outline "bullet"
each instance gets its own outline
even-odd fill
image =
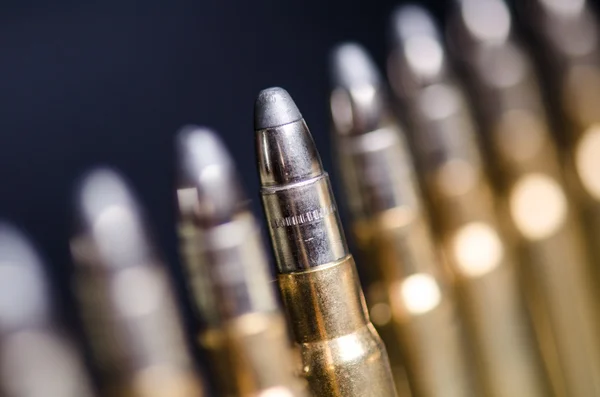
[[[213,131],[200,127],[187,126],[178,133],[179,187],[177,191],[180,219],[179,225],[181,246],[190,289],[198,314],[206,325],[198,334],[203,348],[210,352],[216,367],[220,395],[242,397],[307,396],[304,383],[296,375],[291,350],[286,323],[278,304],[268,268],[268,262],[256,220],[248,208],[233,161],[222,143]]]
[[[96,367],[104,396],[167,397],[197,397],[203,395],[199,378],[188,351],[174,296],[166,269],[150,239],[141,209],[126,183],[118,173],[101,167],[88,173],[78,188],[76,198],[76,211],[78,230],[71,243],[71,251],[76,265],[74,280],[75,291],[95,367]]]
[[[600,232],[600,180],[598,170],[598,160],[600,156],[600,117],[597,110],[600,105],[600,44],[598,40],[600,29],[598,17],[589,1],[581,0],[574,1],[560,0],[545,2],[531,0],[519,7],[523,24],[527,26],[533,49],[537,50],[539,70],[543,78],[544,85],[548,87],[547,96],[550,114],[555,116],[554,120],[561,139],[561,154],[572,199],[576,206],[585,229],[586,242],[592,263],[589,273],[593,275],[595,292],[594,301],[600,300],[600,249],[595,238]]]
[[[484,139],[501,186],[501,193],[506,204],[506,218],[510,220],[511,228],[523,251],[524,272],[529,286],[536,284],[537,295],[529,297],[538,305],[531,305],[537,330],[555,394],[565,396],[587,396],[600,394],[597,386],[599,362],[598,333],[594,320],[593,286],[589,282],[589,261],[583,248],[583,238],[579,221],[568,197],[567,187],[531,59],[520,43],[512,27],[513,21],[507,5],[501,0],[479,0],[475,7],[472,0],[464,0],[459,2],[451,22],[450,37],[458,63],[462,68],[471,89],[474,105],[479,115]],[[494,19],[496,25],[485,22]]]
[[[467,360],[470,356],[464,345],[462,330],[432,236],[411,158],[404,139],[404,132],[391,115],[384,85],[377,69],[364,48],[356,44],[348,43],[337,47],[332,51],[331,71],[334,88],[330,99],[336,152],[350,205],[355,238],[364,256],[363,265],[371,281],[367,288],[367,302],[376,327],[382,326],[382,334],[388,350],[404,356],[411,386],[415,396],[476,396]],[[376,321],[383,307],[387,307],[387,321],[380,326]],[[389,356],[392,363],[401,362],[400,358]],[[386,332],[386,324],[392,332]],[[376,299],[383,294],[383,299]]]
[[[270,88],[261,91],[255,103],[254,121],[262,199],[279,274],[278,282],[295,341],[300,348],[302,360],[302,372],[313,395],[325,397],[397,396],[385,348],[369,319],[353,259],[348,249],[330,184],[309,130],[300,112],[288,92],[280,88]]]
[[[422,177],[423,188],[430,204],[438,239],[443,248],[445,257],[455,277],[455,285],[476,359],[475,371],[484,389],[484,396],[513,396],[517,395],[538,396],[547,395],[538,375],[539,362],[536,344],[529,326],[524,300],[519,288],[516,259],[511,246],[503,234],[501,220],[496,212],[496,203],[480,150],[476,126],[461,87],[455,78],[434,20],[424,9],[417,6],[405,6],[396,10],[392,19],[392,53],[389,60],[390,79],[397,95],[405,106],[411,123],[413,148]]]
[[[0,395],[7,397],[93,397],[93,393],[88,375],[76,346],[64,330],[55,310],[52,294],[43,270],[46,265],[24,234],[11,224],[5,221],[0,221]]]

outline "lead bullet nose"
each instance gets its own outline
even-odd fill
[[[147,260],[153,251],[147,239],[141,208],[128,183],[120,174],[108,168],[97,168],[87,173],[83,178],[77,191],[76,215],[78,224],[77,237],[89,236],[91,243],[97,247],[98,261],[108,268],[117,268],[129,266],[134,266]],[[82,265],[93,263],[86,258],[76,261]],[[81,253],[73,252],[76,256]]]
[[[431,15],[421,6],[409,4],[400,6],[394,10],[391,17],[392,35],[392,39],[398,43],[402,43],[414,37],[431,37],[437,39],[439,34],[436,26]]]
[[[364,85],[378,86],[381,79],[377,68],[371,59],[365,48],[355,43],[345,43],[338,46],[332,51],[330,60],[331,70],[331,76],[335,85],[350,88],[360,85]]]
[[[44,282],[44,276],[41,271],[42,262],[35,249],[22,232],[10,223],[0,220],[0,340],[3,333],[43,322],[48,314],[49,306],[46,286]]]
[[[279,87],[272,87],[261,91],[256,99],[254,113],[254,124],[255,130],[259,130],[263,129],[272,128],[291,123],[303,118],[298,108],[288,92],[284,89]]]
[[[178,133],[179,169],[182,187],[190,187],[197,190],[198,212],[199,221],[208,224],[215,224],[229,221],[238,211],[240,206],[244,200],[241,193],[241,189],[233,161],[225,146],[216,133],[207,128],[192,126],[186,126]]]

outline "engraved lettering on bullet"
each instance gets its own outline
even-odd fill
[[[283,218],[273,219],[271,223],[274,228],[279,228],[283,227],[300,225],[311,222],[316,221],[323,219],[336,211],[335,205],[328,205],[330,206],[320,208],[303,213],[298,215],[294,215]]]

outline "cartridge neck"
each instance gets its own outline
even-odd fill
[[[391,125],[357,136],[337,136],[338,142],[336,146],[339,163],[340,173],[343,177],[347,195],[350,201],[352,214],[355,219],[370,218],[387,210],[402,207],[408,210],[418,210],[418,193],[411,159],[400,131],[396,126]]]
[[[261,184],[261,194],[271,239],[279,271],[285,273],[304,270],[334,262],[348,255],[348,251],[340,220],[327,173],[323,169],[319,155],[309,130],[303,119],[291,123],[268,129],[258,130],[256,143]]]
[[[426,174],[435,173],[441,167],[453,161],[457,161],[461,164],[468,164],[472,168],[479,170],[482,162],[479,150],[475,126],[462,92],[456,85],[450,82],[432,85],[421,91],[410,104],[414,124],[416,128],[414,139],[417,160],[420,166]]]
[[[291,397],[305,397],[304,384],[294,375],[295,369],[295,364],[289,344],[285,318],[279,313],[253,313],[239,317],[228,322],[218,329],[208,329],[200,335],[200,342],[209,354],[211,359],[221,370],[216,372],[216,381],[219,395],[230,396],[270,396],[273,389],[274,395],[283,395]]]
[[[341,260],[321,267],[298,273],[280,274],[279,283],[286,308],[291,320],[295,341],[300,344],[332,339],[353,333],[369,324],[364,298],[359,283],[354,261],[350,255]]]
[[[349,253],[339,217],[338,211],[333,195],[328,175],[326,173],[315,178],[299,183],[271,188],[262,188],[262,199],[279,272],[286,273],[301,271],[337,261],[347,256]]]
[[[189,288],[194,301],[200,322],[211,328],[220,328],[226,321],[252,313],[270,313],[276,311],[277,305],[270,279],[268,264],[262,239],[253,214],[248,211],[241,211],[231,216],[231,221],[219,225],[207,226],[198,221],[193,209],[197,204],[196,188],[178,189],[179,216],[179,232],[182,252]]]
[[[251,213],[247,212],[241,214],[232,222],[208,229],[201,233],[202,245],[205,250],[207,272],[214,300],[217,305],[218,315],[222,322],[251,313],[269,313],[277,310],[277,306],[267,267],[267,261],[258,229]]]
[[[191,358],[188,354],[184,334],[172,289],[163,266],[154,258],[148,262],[122,268],[113,268],[103,265],[103,258],[87,234],[75,238],[72,243],[72,251],[77,262],[81,264],[77,269],[75,277],[75,293],[80,305],[80,310],[85,330],[90,341],[94,363],[100,373],[103,387],[113,387],[124,384],[134,384],[137,377],[157,366],[170,369],[175,374],[191,374],[193,370]]]

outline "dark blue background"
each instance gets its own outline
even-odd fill
[[[74,182],[86,169],[101,164],[117,167],[129,179],[149,213],[157,236],[172,261],[175,257],[172,138],[177,129],[185,123],[196,123],[212,127],[220,133],[235,156],[255,209],[259,213],[252,121],[253,101],[259,89],[278,84],[289,90],[309,123],[328,169],[333,169],[329,154],[327,56],[330,47],[343,40],[354,39],[367,46],[379,62],[383,64],[387,18],[396,1],[228,1],[77,1],[50,1],[4,1],[0,11],[0,215],[22,226],[32,237],[63,281],[62,271],[69,263],[68,240],[72,229],[71,204]]]

